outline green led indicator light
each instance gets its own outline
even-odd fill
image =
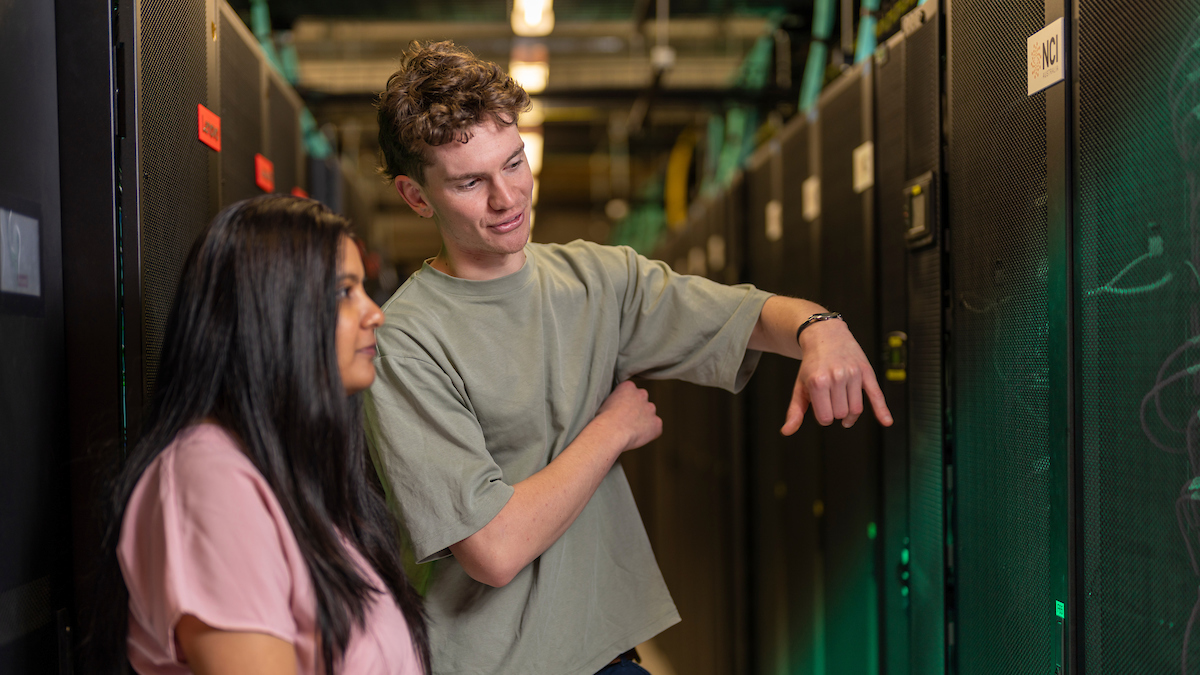
[[[876,523],[872,522],[867,525],[867,535],[869,539],[874,540],[877,535],[877,528]]]
[[[905,597],[908,596],[909,592],[909,588],[906,586],[902,586],[900,590],[901,595]]]
[[[909,563],[910,555],[908,548],[903,548],[900,553],[900,561],[902,565],[906,565]]]
[[[1065,606],[1063,602],[1059,601],[1055,601],[1056,612],[1057,618],[1065,618]]]

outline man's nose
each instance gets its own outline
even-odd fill
[[[519,192],[519,188],[512,179],[503,178],[494,183],[494,187],[491,194],[490,205],[493,210],[498,211],[503,211],[508,209],[517,203],[517,196]]]

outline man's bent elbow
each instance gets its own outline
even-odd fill
[[[473,564],[460,560],[464,570],[472,579],[492,587],[499,588],[504,587],[514,579],[520,570],[503,565],[495,564],[487,565]]]
[[[472,545],[480,542],[469,542],[465,540],[459,544],[451,546],[451,551],[465,572],[473,579],[481,583],[498,588],[505,586],[512,581],[520,571],[521,567],[514,562],[506,560],[502,554],[491,550],[480,551],[478,546]]]

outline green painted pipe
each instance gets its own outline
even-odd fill
[[[863,0],[862,5],[854,62],[859,63],[873,55],[876,45],[876,29],[877,19],[876,14],[879,8],[880,0]]]
[[[812,40],[801,89],[800,107],[802,111],[809,111],[816,103],[823,85],[828,48],[826,42],[831,34],[834,14],[834,0],[815,0],[814,9]]]

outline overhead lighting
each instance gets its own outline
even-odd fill
[[[538,127],[542,125],[545,119],[544,106],[540,99],[533,98],[530,102],[530,109],[520,114],[518,123],[520,128],[529,128]]]
[[[542,167],[544,147],[544,138],[541,128],[536,129],[520,130],[520,136],[524,143],[525,153],[531,172],[535,177],[539,175]]]
[[[548,80],[548,62],[511,61],[509,71],[513,79],[527,92],[531,94],[543,92],[546,88]]]
[[[514,33],[520,36],[535,37],[548,35],[552,32],[554,25],[554,16],[551,0],[514,0],[511,24]]]

